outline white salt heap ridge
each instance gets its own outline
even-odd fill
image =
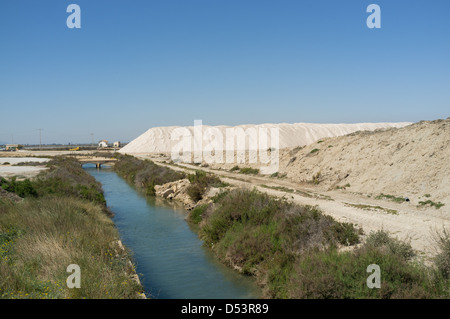
[[[285,148],[309,145],[322,138],[340,136],[352,133],[358,131],[373,131],[379,129],[403,127],[413,123],[407,122],[401,122],[399,123],[367,123],[345,124],[317,124],[313,123],[275,124],[244,125],[234,126],[212,126],[202,125],[203,139],[203,146],[207,145],[213,138],[209,140],[206,134],[211,128],[222,133],[224,145],[223,149],[226,149],[226,143],[227,129],[233,128],[246,130],[255,128],[257,133],[261,129],[268,129],[269,141],[270,139],[270,128],[278,128],[279,136],[279,149]],[[185,127],[170,126],[168,127],[157,127],[151,128],[124,147],[119,152],[125,154],[140,154],[163,153],[170,153],[181,139],[171,139],[172,132],[176,129],[184,131],[184,136],[194,136],[194,126]],[[253,143],[247,141],[246,145],[246,149]],[[259,145],[257,141],[255,145]]]

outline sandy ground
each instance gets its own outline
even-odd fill
[[[16,176],[19,180],[22,179],[35,177],[37,175],[42,171],[48,169],[43,166],[11,166],[18,163],[29,162],[38,162],[44,164],[51,159],[47,158],[27,157],[0,157],[0,176],[6,178],[10,178]],[[8,153],[8,155],[17,154],[17,152]]]
[[[65,151],[43,150],[18,150],[20,151],[10,152],[0,152],[0,158],[5,157],[44,157],[48,156],[49,157],[63,155],[88,155],[99,151],[95,150],[91,151]]]
[[[33,177],[37,175],[42,171],[48,169],[44,167],[34,166],[6,166],[0,165],[0,176],[9,178],[15,176],[19,179],[29,178]]]
[[[50,160],[49,158],[43,158],[25,157],[0,157],[0,165],[2,164],[9,163],[12,165],[14,164],[26,162],[37,162],[44,163]]]
[[[437,252],[434,237],[437,232],[450,228],[450,208],[446,206],[436,209],[432,207],[418,207],[410,202],[397,203],[392,201],[372,198],[345,190],[324,190],[306,183],[301,184],[287,180],[261,176],[251,176],[203,167],[201,169],[219,175],[222,180],[233,185],[251,188],[256,187],[259,191],[285,198],[301,205],[318,205],[324,213],[333,217],[339,221],[352,223],[363,229],[366,235],[372,231],[383,230],[400,239],[410,241],[411,245],[425,260],[429,260]],[[141,155],[140,158],[149,158],[175,170],[186,170],[191,173],[200,167],[186,164],[176,166],[162,162],[162,158]],[[357,205],[361,204],[381,207],[384,209],[374,209],[370,210],[349,206],[349,204]],[[301,192],[294,193],[267,188],[261,185],[272,187],[284,187]],[[397,210],[396,214],[387,213],[387,209]]]

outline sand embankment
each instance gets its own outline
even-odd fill
[[[396,127],[403,127],[412,123],[406,122],[401,123],[368,123],[346,124],[316,124],[312,123],[276,124],[243,125],[233,127],[229,126],[214,126],[202,125],[201,130],[203,137],[203,145],[204,147],[216,139],[216,136],[208,135],[208,132],[213,134],[219,132],[223,138],[223,145],[222,149],[227,150],[226,139],[229,135],[229,129],[234,129],[237,133],[241,128],[244,133],[249,133],[246,137],[245,150],[254,145],[260,145],[258,140],[260,129],[267,129],[269,140],[271,135],[270,129],[274,128],[278,130],[279,139],[277,148],[284,148],[308,145],[316,141],[321,138],[328,137],[342,136],[357,131],[370,131],[387,128]],[[171,138],[172,133],[177,130],[184,136],[192,137],[192,145],[195,135],[193,126],[185,127],[171,126],[169,127],[157,127],[151,128],[122,148],[119,152],[125,154],[170,153],[182,138]],[[256,140],[249,130],[253,129],[258,133]],[[237,141],[232,150],[240,149]],[[191,149],[195,150],[193,144]]]
[[[319,187],[326,189],[333,189],[347,186],[345,190],[361,193],[379,195],[380,193],[419,200],[441,201],[450,207],[450,118],[445,120],[423,121],[404,127],[371,132],[356,132],[342,137],[326,138],[316,142],[303,148],[293,148],[281,151],[279,170],[281,174],[286,174],[287,178],[295,182],[305,182],[312,181],[315,176],[319,176],[317,182]]]

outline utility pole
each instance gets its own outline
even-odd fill
[[[94,146],[94,133],[89,134],[91,135],[92,139],[92,145],[90,146]]]
[[[39,149],[43,148],[42,147],[42,141],[41,137],[42,129],[40,128],[36,129],[39,130]]]

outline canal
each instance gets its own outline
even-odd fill
[[[102,184],[107,205],[115,213],[113,219],[123,242],[133,253],[133,258],[147,297],[161,299],[230,299],[259,298],[259,291],[253,280],[236,272],[217,261],[209,249],[205,248],[198,236],[190,227],[185,219],[186,213],[183,209],[175,207],[155,198],[146,198],[116,174],[112,168],[104,167],[97,169],[92,165],[88,164],[83,167]]]

